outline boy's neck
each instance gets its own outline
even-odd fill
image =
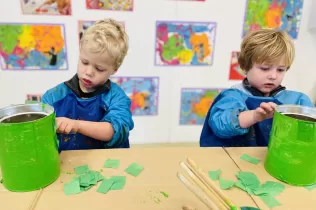
[[[242,83],[245,89],[249,91],[253,96],[270,97],[272,97],[279,93],[281,91],[286,89],[285,87],[280,85],[281,86],[279,86],[273,90],[268,94],[265,94],[261,92],[261,91],[254,87],[250,85],[248,80],[246,79],[248,78],[245,78]]]

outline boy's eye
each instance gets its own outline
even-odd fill
[[[261,67],[260,69],[264,71],[269,70],[269,68],[267,67]]]
[[[85,65],[86,65],[88,64],[89,63],[82,60],[80,61]]]
[[[278,71],[283,72],[286,70],[284,69],[278,69]]]

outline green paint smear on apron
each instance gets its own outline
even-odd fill
[[[282,181],[292,185],[301,186],[311,185],[316,183],[316,160],[315,156],[316,146],[316,122],[299,120],[292,117],[287,116],[278,112],[275,112],[273,122],[265,165],[265,168],[270,175]]]

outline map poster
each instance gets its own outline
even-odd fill
[[[231,55],[230,69],[229,76],[229,80],[243,80],[246,76],[244,72],[240,67],[239,63],[238,62],[238,56],[239,52],[233,51]]]
[[[211,106],[215,98],[223,89],[191,88],[185,88],[181,90],[181,98],[180,121],[180,125],[203,125],[204,121],[209,109]]]
[[[86,0],[86,5],[87,9],[92,9],[105,10],[124,11],[133,11],[133,4],[134,4],[133,0]]]
[[[65,32],[64,25],[54,24],[29,24],[17,23],[13,24],[9,23],[0,23],[0,54],[1,68],[4,70],[64,70],[68,69],[68,64],[67,60],[66,47]]]
[[[22,13],[24,14],[41,15],[70,15],[72,14],[71,5],[71,1],[73,0],[20,0],[21,2]]]
[[[214,54],[215,41],[216,29],[216,23],[210,22],[176,22],[166,21],[160,22],[159,20],[156,24],[156,30],[155,63],[156,65],[175,66],[198,66],[205,65],[209,66],[212,65]]]
[[[119,85],[130,98],[131,100],[131,111],[133,115],[143,116],[146,115],[158,115],[158,104],[159,82],[159,77],[114,77],[110,80]]]
[[[243,33],[243,37],[250,31],[263,28],[277,29],[279,30],[286,31],[293,39],[297,39],[302,16],[303,0],[248,0],[246,6],[246,12],[244,20]]]

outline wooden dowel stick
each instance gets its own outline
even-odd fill
[[[37,193],[35,197],[29,207],[28,210],[33,210],[34,209],[37,202],[42,193],[43,189],[42,187]]]
[[[224,201],[230,208],[233,207],[238,210],[240,210],[240,207],[237,207],[228,197],[228,196],[223,193],[213,182],[206,174],[192,159],[188,158],[187,157],[187,161],[189,165],[190,165],[194,172],[198,174],[198,175],[208,187],[215,191]]]
[[[224,203],[226,202],[222,201],[220,197],[219,197],[207,188],[207,186],[193,173],[191,168],[182,161],[181,163],[180,161],[180,165],[185,171],[192,179],[201,190],[215,203],[220,210],[229,210],[229,207]]]
[[[193,184],[180,173],[177,173],[177,175],[181,182],[197,197],[211,210],[219,210],[214,202],[209,199],[203,192],[203,191]]]

